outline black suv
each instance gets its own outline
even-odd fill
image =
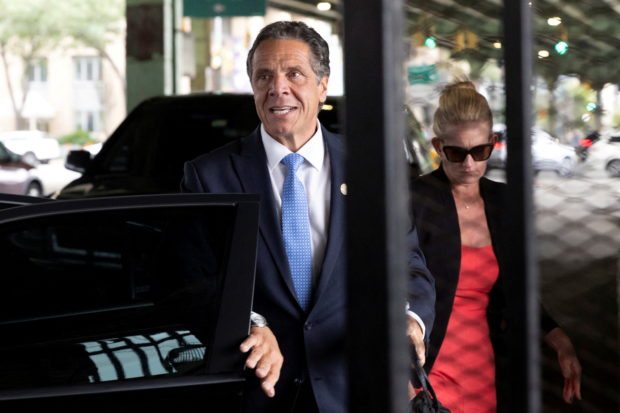
[[[191,95],[154,97],[143,102],[130,114],[107,140],[100,151],[93,159],[88,151],[71,151],[64,165],[69,169],[83,173],[83,176],[70,183],[53,197],[61,199],[138,194],[178,192],[185,162],[229,142],[250,134],[259,124],[252,95],[247,94],[189,94]],[[432,168],[427,143],[421,133],[421,128],[411,113],[407,111],[408,138],[404,146],[413,177]],[[339,133],[343,130],[340,120],[342,112],[342,98],[328,97],[319,114],[319,120],[330,131]]]

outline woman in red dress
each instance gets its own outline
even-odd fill
[[[457,82],[443,89],[433,123],[434,137],[432,143],[441,160],[441,165],[437,170],[414,181],[412,185],[412,210],[422,249],[427,260],[427,265],[436,280],[436,317],[431,334],[425,368],[439,400],[454,413],[489,413],[498,411],[497,388],[505,380],[496,380],[495,343],[502,332],[505,289],[502,282],[505,272],[505,256],[509,243],[502,228],[506,217],[501,210],[506,185],[484,178],[487,162],[497,138],[492,132],[492,114],[486,99],[476,91],[472,82]],[[543,310],[542,325],[546,342],[556,350],[565,379],[564,398],[569,403],[573,397],[581,398],[580,387],[581,368],[569,338]]]

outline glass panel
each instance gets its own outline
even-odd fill
[[[617,61],[619,38],[617,28],[620,10],[618,1],[589,0],[577,2],[536,1],[533,5],[535,39],[533,51],[535,56],[533,99],[534,141],[532,148],[536,178],[535,196],[541,295],[547,309],[571,338],[583,368],[581,412],[617,411],[620,407],[620,397],[615,389],[620,388],[619,284],[620,280],[620,227],[618,219],[620,211],[620,144],[614,141],[617,131],[620,108]],[[562,374],[554,351],[545,348],[543,355],[543,398],[545,409],[552,411],[568,410],[556,383]]]
[[[0,247],[3,269],[1,278],[0,305],[0,390],[56,385],[68,385],[124,381],[141,378],[197,375],[204,371],[205,355],[212,340],[230,245],[235,207],[218,206],[209,209],[199,208],[121,211],[66,214],[3,226],[0,230]]]
[[[581,388],[584,399],[578,406],[569,407],[563,399],[563,378],[556,351],[549,345],[542,345],[542,411],[567,411],[575,408],[589,412],[616,411],[620,406],[620,398],[615,390],[620,386],[619,284],[620,280],[619,195],[620,157],[619,134],[620,105],[616,58],[620,36],[616,29],[620,11],[617,2],[594,0],[580,2],[543,0],[528,2],[533,11],[533,43],[534,77],[532,87],[532,172],[534,179],[536,245],[542,306],[569,337],[583,369]],[[433,136],[431,128],[433,114],[438,104],[438,92],[449,82],[463,78],[471,79],[480,93],[486,97],[493,113],[494,128],[498,141],[490,158],[485,177],[504,182],[509,140],[524,138],[506,135],[503,53],[512,53],[502,47],[501,2],[487,0],[476,2],[430,1],[407,0],[406,7],[410,52],[406,68],[408,104],[429,138]],[[503,379],[498,375],[498,390]]]

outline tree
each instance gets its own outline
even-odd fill
[[[5,0],[0,0],[0,10],[3,10],[3,16],[0,20],[0,57],[4,66],[5,76],[12,106],[15,114],[17,127],[23,129],[26,125],[26,121],[22,115],[25,101],[29,91],[28,72],[33,61],[38,57],[43,56],[45,52],[57,47],[63,36],[62,24],[63,20],[58,13],[58,9],[51,7],[46,0],[23,0],[19,1]],[[10,66],[15,62],[9,59],[9,55],[16,57],[21,68],[20,80],[22,94],[18,96],[10,76]]]
[[[111,41],[111,36],[116,36],[124,31],[125,0],[63,0],[63,5],[67,15],[70,16],[65,26],[68,35],[72,38],[74,42],[95,49],[100,56],[108,62],[117,76],[123,86],[123,90],[126,94],[125,79],[124,74],[109,55],[106,49],[107,44]]]
[[[106,47],[112,35],[119,34],[123,29],[123,19],[125,7],[125,0],[60,0],[52,3],[47,0],[0,0],[0,8],[2,15],[0,22],[0,58],[4,67],[6,81],[18,128],[23,128],[27,125],[23,115],[24,106],[29,90],[28,72],[34,59],[43,57],[51,50],[68,45],[80,44],[95,49],[100,56],[109,62],[125,89],[124,75],[106,52]],[[21,88],[17,88],[10,76],[10,67],[15,64],[19,65],[21,73],[20,78]],[[17,93],[21,89],[21,96]]]

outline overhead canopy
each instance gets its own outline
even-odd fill
[[[534,53],[545,49],[550,55],[536,60],[536,73],[554,79],[561,74],[573,74],[599,88],[606,83],[617,83],[620,76],[620,0],[532,0],[531,5],[534,18]],[[504,51],[497,47],[502,43],[502,0],[405,0],[407,28],[415,43],[415,35],[433,36],[438,46],[450,49],[454,58],[464,58],[471,61],[483,62],[490,58],[502,59]],[[302,10],[316,8],[317,0],[295,0],[285,2]],[[330,20],[341,15],[343,2],[339,0],[332,0],[330,14],[322,16]],[[564,54],[559,54],[554,47],[560,41],[566,42],[568,48]],[[559,17],[562,23],[553,27],[546,21],[552,17]],[[270,0],[267,4],[280,6],[281,0]]]

